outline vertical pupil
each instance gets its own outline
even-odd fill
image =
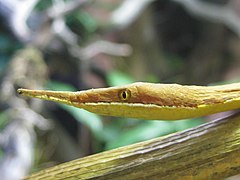
[[[127,95],[125,91],[123,91],[122,95],[123,99],[126,99]]]

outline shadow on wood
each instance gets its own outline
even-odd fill
[[[117,179],[141,179],[145,178],[170,179],[183,178],[188,179],[219,179],[235,175],[240,173],[240,113],[210,122],[181,132],[139,143],[112,150],[86,157],[62,164],[56,166],[36,173],[25,178],[28,179],[63,179],[67,178],[86,179],[94,178],[103,179],[108,179],[112,178]]]

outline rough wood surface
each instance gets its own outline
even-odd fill
[[[39,172],[25,178],[27,179],[113,179],[176,179],[180,178],[189,179],[220,179],[238,174],[240,173],[240,114],[236,114],[236,115],[213,121],[197,127],[163,137],[131,145],[79,159],[56,166]]]

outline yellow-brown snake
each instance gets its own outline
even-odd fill
[[[183,119],[203,116],[215,113],[240,108],[240,83],[215,86],[191,86],[175,84],[159,84],[138,82],[132,84],[121,86],[105,88],[93,89],[75,92],[54,91],[38,90],[18,89],[19,94],[32,97],[58,102],[84,109],[91,112],[103,115],[112,116],[136,118],[143,119],[172,120]]]

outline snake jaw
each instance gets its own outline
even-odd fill
[[[87,110],[101,115],[126,117],[145,119],[153,119],[172,120],[189,118],[202,116],[224,111],[240,108],[240,83],[218,86],[207,87],[205,86],[186,86],[174,84],[162,84],[140,83],[134,83],[129,85],[114,87],[94,89],[76,92],[55,91],[19,89],[18,93],[26,96],[38,98],[46,100],[54,101],[66,104]]]

